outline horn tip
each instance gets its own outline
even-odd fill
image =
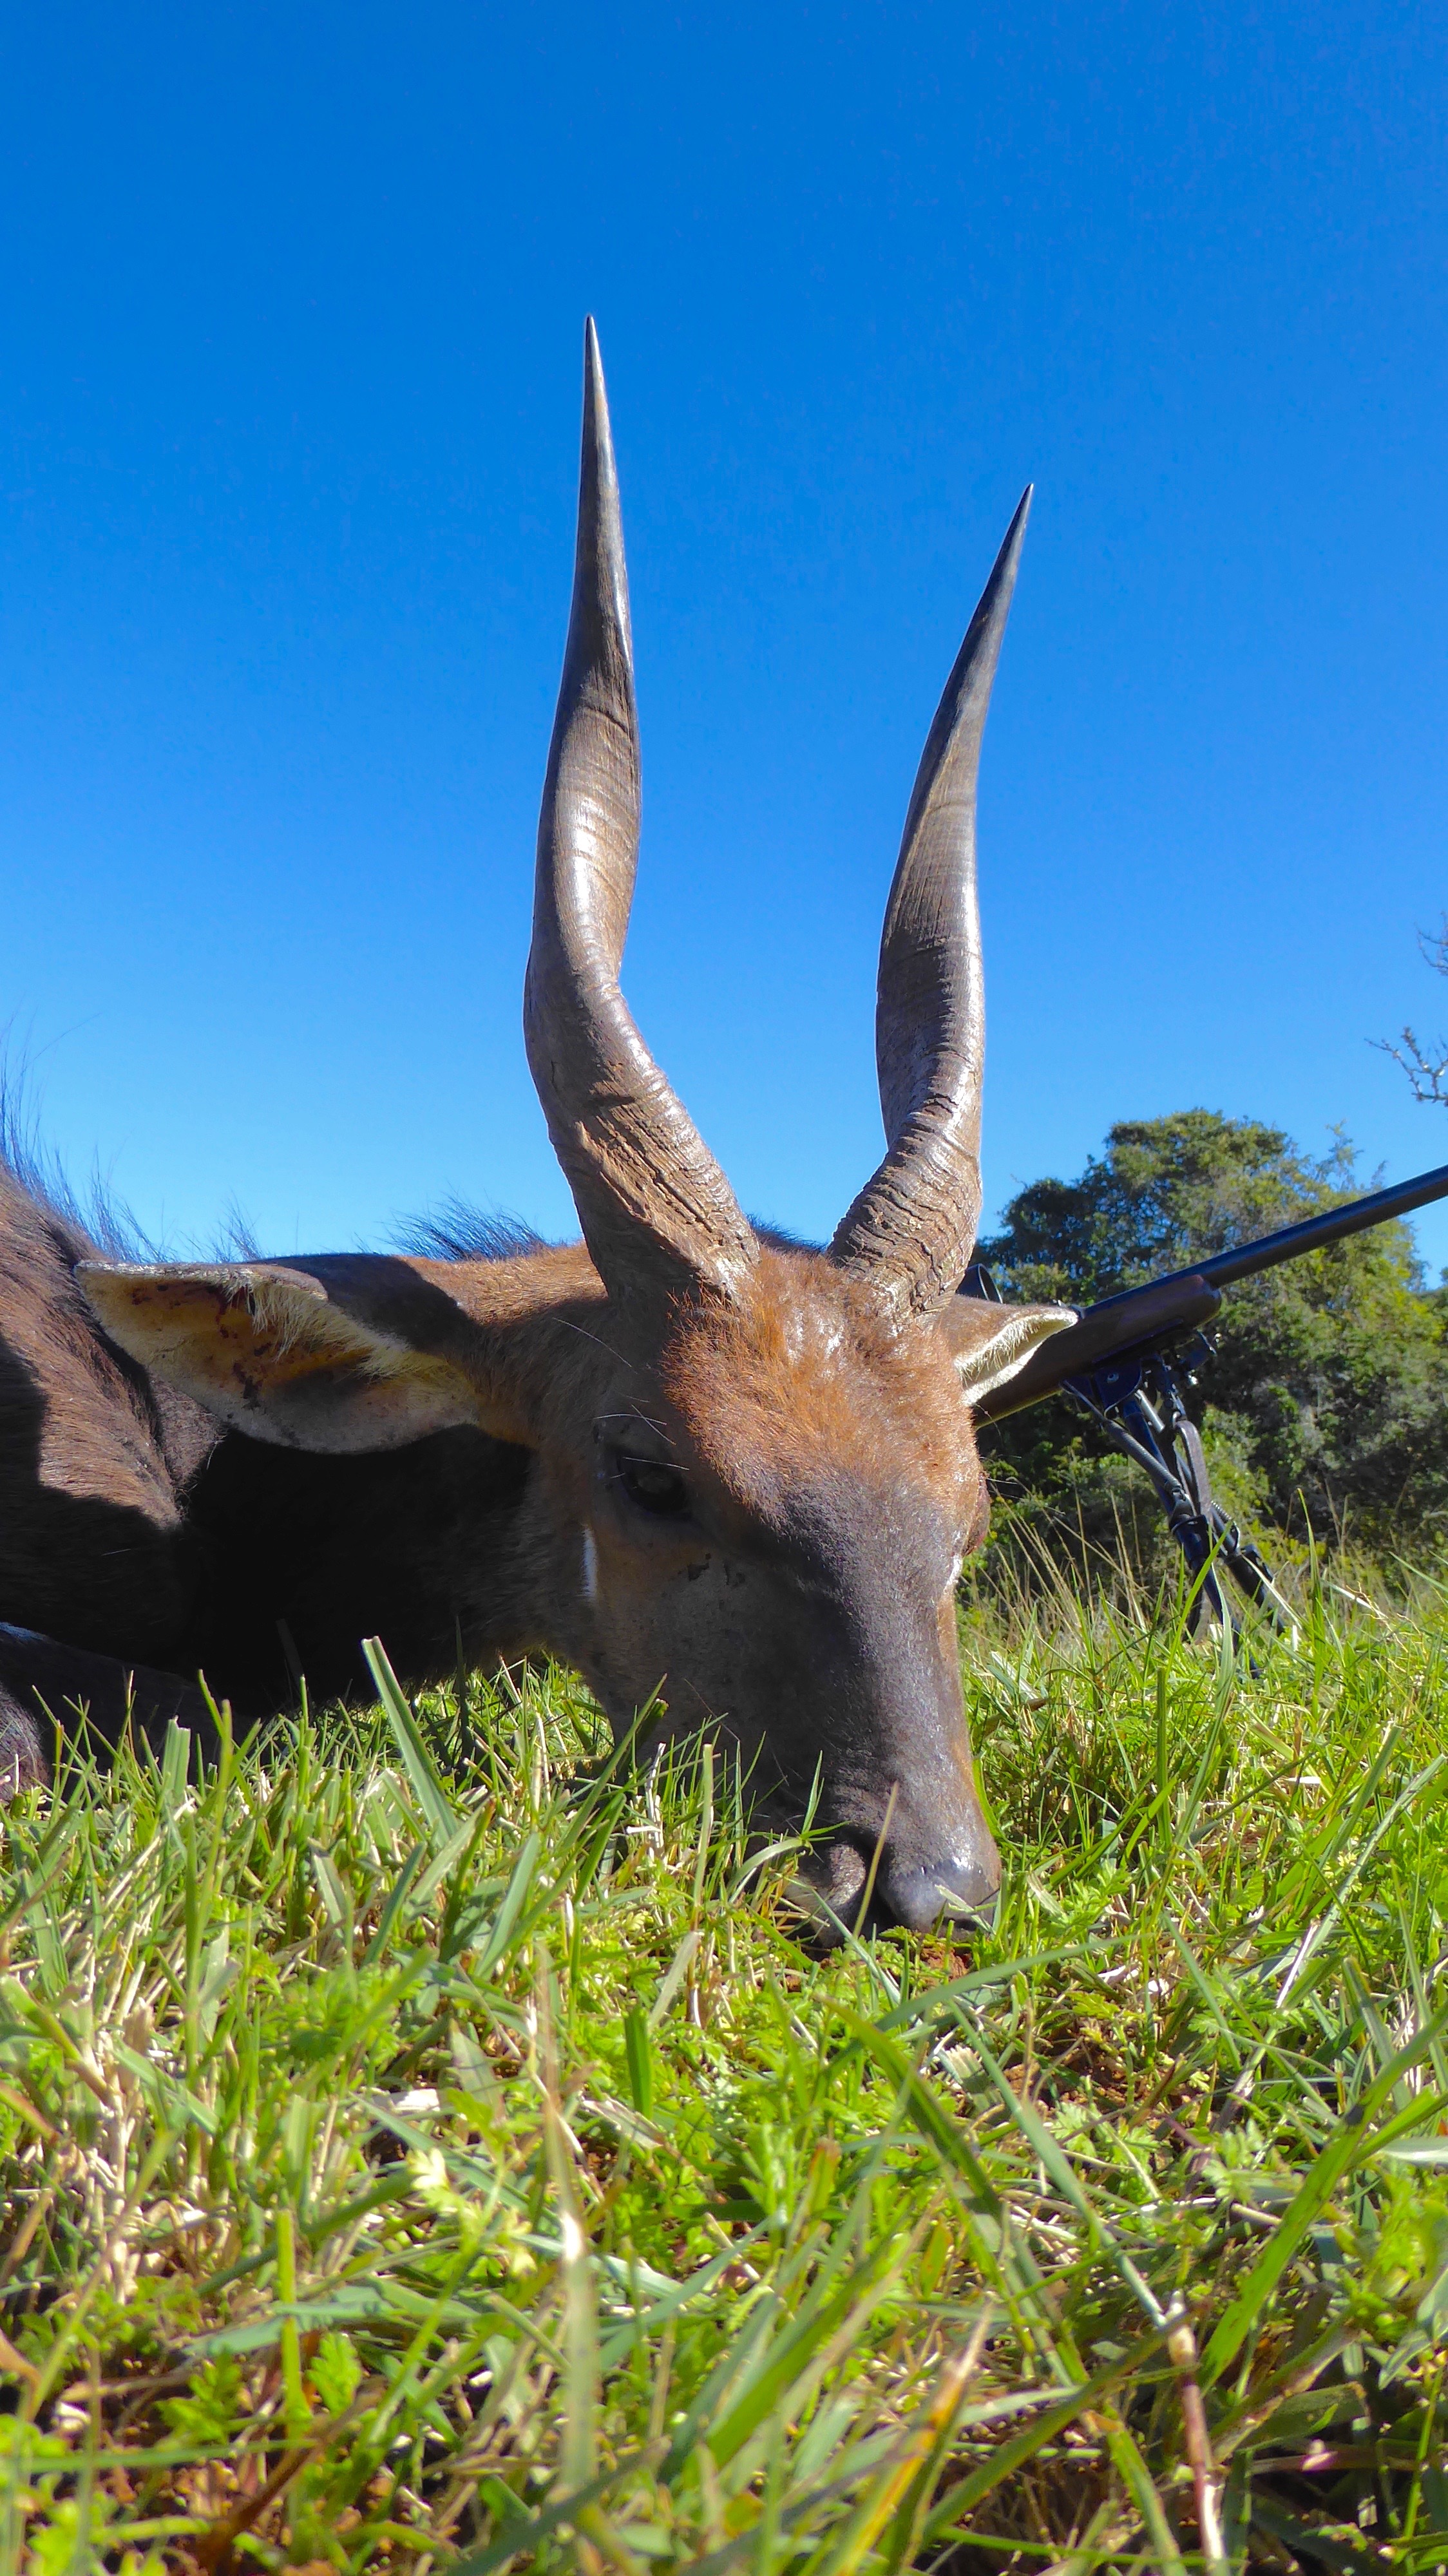
[[[1027,521],[1034,490],[1034,485],[1028,483],[1017,505],[1003,539],[976,614],[1003,627],[1010,606],[1024,543]]]
[[[1034,495],[1034,484],[1028,482],[1013,513],[1000,551],[1002,562],[1012,561],[1019,556]]]
[[[586,317],[585,334],[583,405],[585,447],[595,451],[606,477],[612,474],[612,443],[607,392],[596,327],[592,315]]]

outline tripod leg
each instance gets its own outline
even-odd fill
[[[1213,1533],[1214,1553],[1245,1598],[1267,1612],[1277,1626],[1296,1637],[1297,1624],[1286,1601],[1276,1587],[1271,1571],[1253,1543],[1242,1536],[1213,1497],[1199,1430],[1182,1409],[1179,1420],[1173,1424],[1176,1452],[1192,1485],[1198,1505]]]
[[[1184,1486],[1180,1486],[1176,1503],[1167,1509],[1168,1528],[1182,1556],[1190,1590],[1186,1612],[1187,1634],[1196,1636],[1204,1620],[1226,1626],[1235,1625],[1219,1580],[1210,1524],[1195,1506],[1195,1496]]]
[[[1205,1617],[1236,1634],[1237,1622],[1218,1576],[1209,1481],[1200,1442],[1185,1415],[1174,1377],[1163,1361],[1151,1366],[1150,1383],[1161,1407],[1161,1413],[1138,1392],[1119,1408],[1135,1435],[1134,1455],[1150,1455],[1152,1481],[1167,1517],[1168,1527],[1183,1556],[1191,1589],[1186,1621],[1188,1634],[1196,1636]]]
[[[1181,1481],[1193,1504],[1193,1531],[1201,1561],[1200,1586],[1188,1617],[1189,1632],[1196,1635],[1204,1612],[1235,1638],[1239,1631],[1239,1621],[1220,1580],[1221,1535],[1226,1523],[1211,1494],[1210,1478],[1199,1432],[1186,1413],[1174,1376],[1162,1362],[1159,1373],[1166,1382],[1166,1428]]]
[[[1109,1442],[1146,1472],[1185,1564],[1191,1589],[1186,1621],[1188,1633],[1195,1635],[1206,1617],[1236,1641],[1241,1624],[1222,1577],[1227,1574],[1246,1598],[1269,1613],[1277,1627],[1297,1637],[1297,1624],[1256,1547],[1242,1536],[1214,1499],[1200,1432],[1188,1414],[1181,1383],[1170,1360],[1159,1352],[1136,1364],[1126,1389],[1118,1382],[1096,1398],[1098,1381],[1088,1377],[1068,1381],[1068,1391],[1095,1421]]]
[[[1277,1588],[1270,1569],[1252,1542],[1243,1540],[1232,1525],[1224,1524],[1222,1553],[1233,1579],[1244,1594],[1268,1614],[1279,1629],[1296,1640],[1299,1634],[1299,1624],[1289,1604]]]

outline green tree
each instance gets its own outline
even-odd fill
[[[1199,1385],[1212,1470],[1228,1508],[1258,1524],[1331,1544],[1345,1538],[1381,1558],[1423,1559],[1448,1527],[1448,1295],[1426,1287],[1407,1227],[1394,1223],[1314,1253],[1230,1288],[1212,1334],[1217,1350]],[[1195,1109],[1162,1119],[1119,1123],[1076,1181],[1040,1180],[1010,1202],[1002,1231],[979,1247],[1006,1295],[1083,1304],[1276,1229],[1362,1191],[1351,1147],[1342,1138],[1324,1159],[1307,1157],[1277,1128]],[[1149,1554],[1156,1525],[1144,1487],[1067,1399],[1058,1399],[997,1425],[984,1439],[1008,1535],[1024,1521],[1073,1549],[1111,1543],[1119,1524],[1139,1555]]]

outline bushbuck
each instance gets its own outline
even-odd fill
[[[1031,496],[1018,507],[932,724],[910,802],[880,954],[876,1053],[888,1151],[822,1252],[755,1229],[636,1030],[617,980],[636,873],[640,790],[629,610],[615,466],[597,340],[588,324],[573,606],[540,820],[524,1019],[529,1064],[582,1227],[582,1244],[454,1245],[452,1258],[373,1254],[163,1266],[110,1259],[18,1168],[0,1183],[0,1683],[4,1766],[11,1786],[45,1777],[54,1718],[83,1703],[101,1734],[178,1716],[208,1732],[196,1676],[248,1718],[286,1704],[298,1669],[324,1695],[356,1691],[363,1633],[378,1632],[409,1686],[542,1649],[580,1670],[616,1728],[713,1734],[736,1747],[766,1816],[797,1822],[813,1802],[815,1884],[839,1914],[859,1907],[872,1869],[878,1918],[911,1928],[990,1906],[1000,1866],[975,1790],[956,1651],[955,1579],[988,1523],[970,1408],[1071,1315],[957,1296],[978,1224],[983,1011],[974,850],[977,757]]]

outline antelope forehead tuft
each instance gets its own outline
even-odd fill
[[[843,1321],[838,1311],[818,1306],[811,1301],[802,1301],[786,1311],[783,1321],[783,1354],[790,1366],[827,1365],[842,1352],[846,1339]]]

